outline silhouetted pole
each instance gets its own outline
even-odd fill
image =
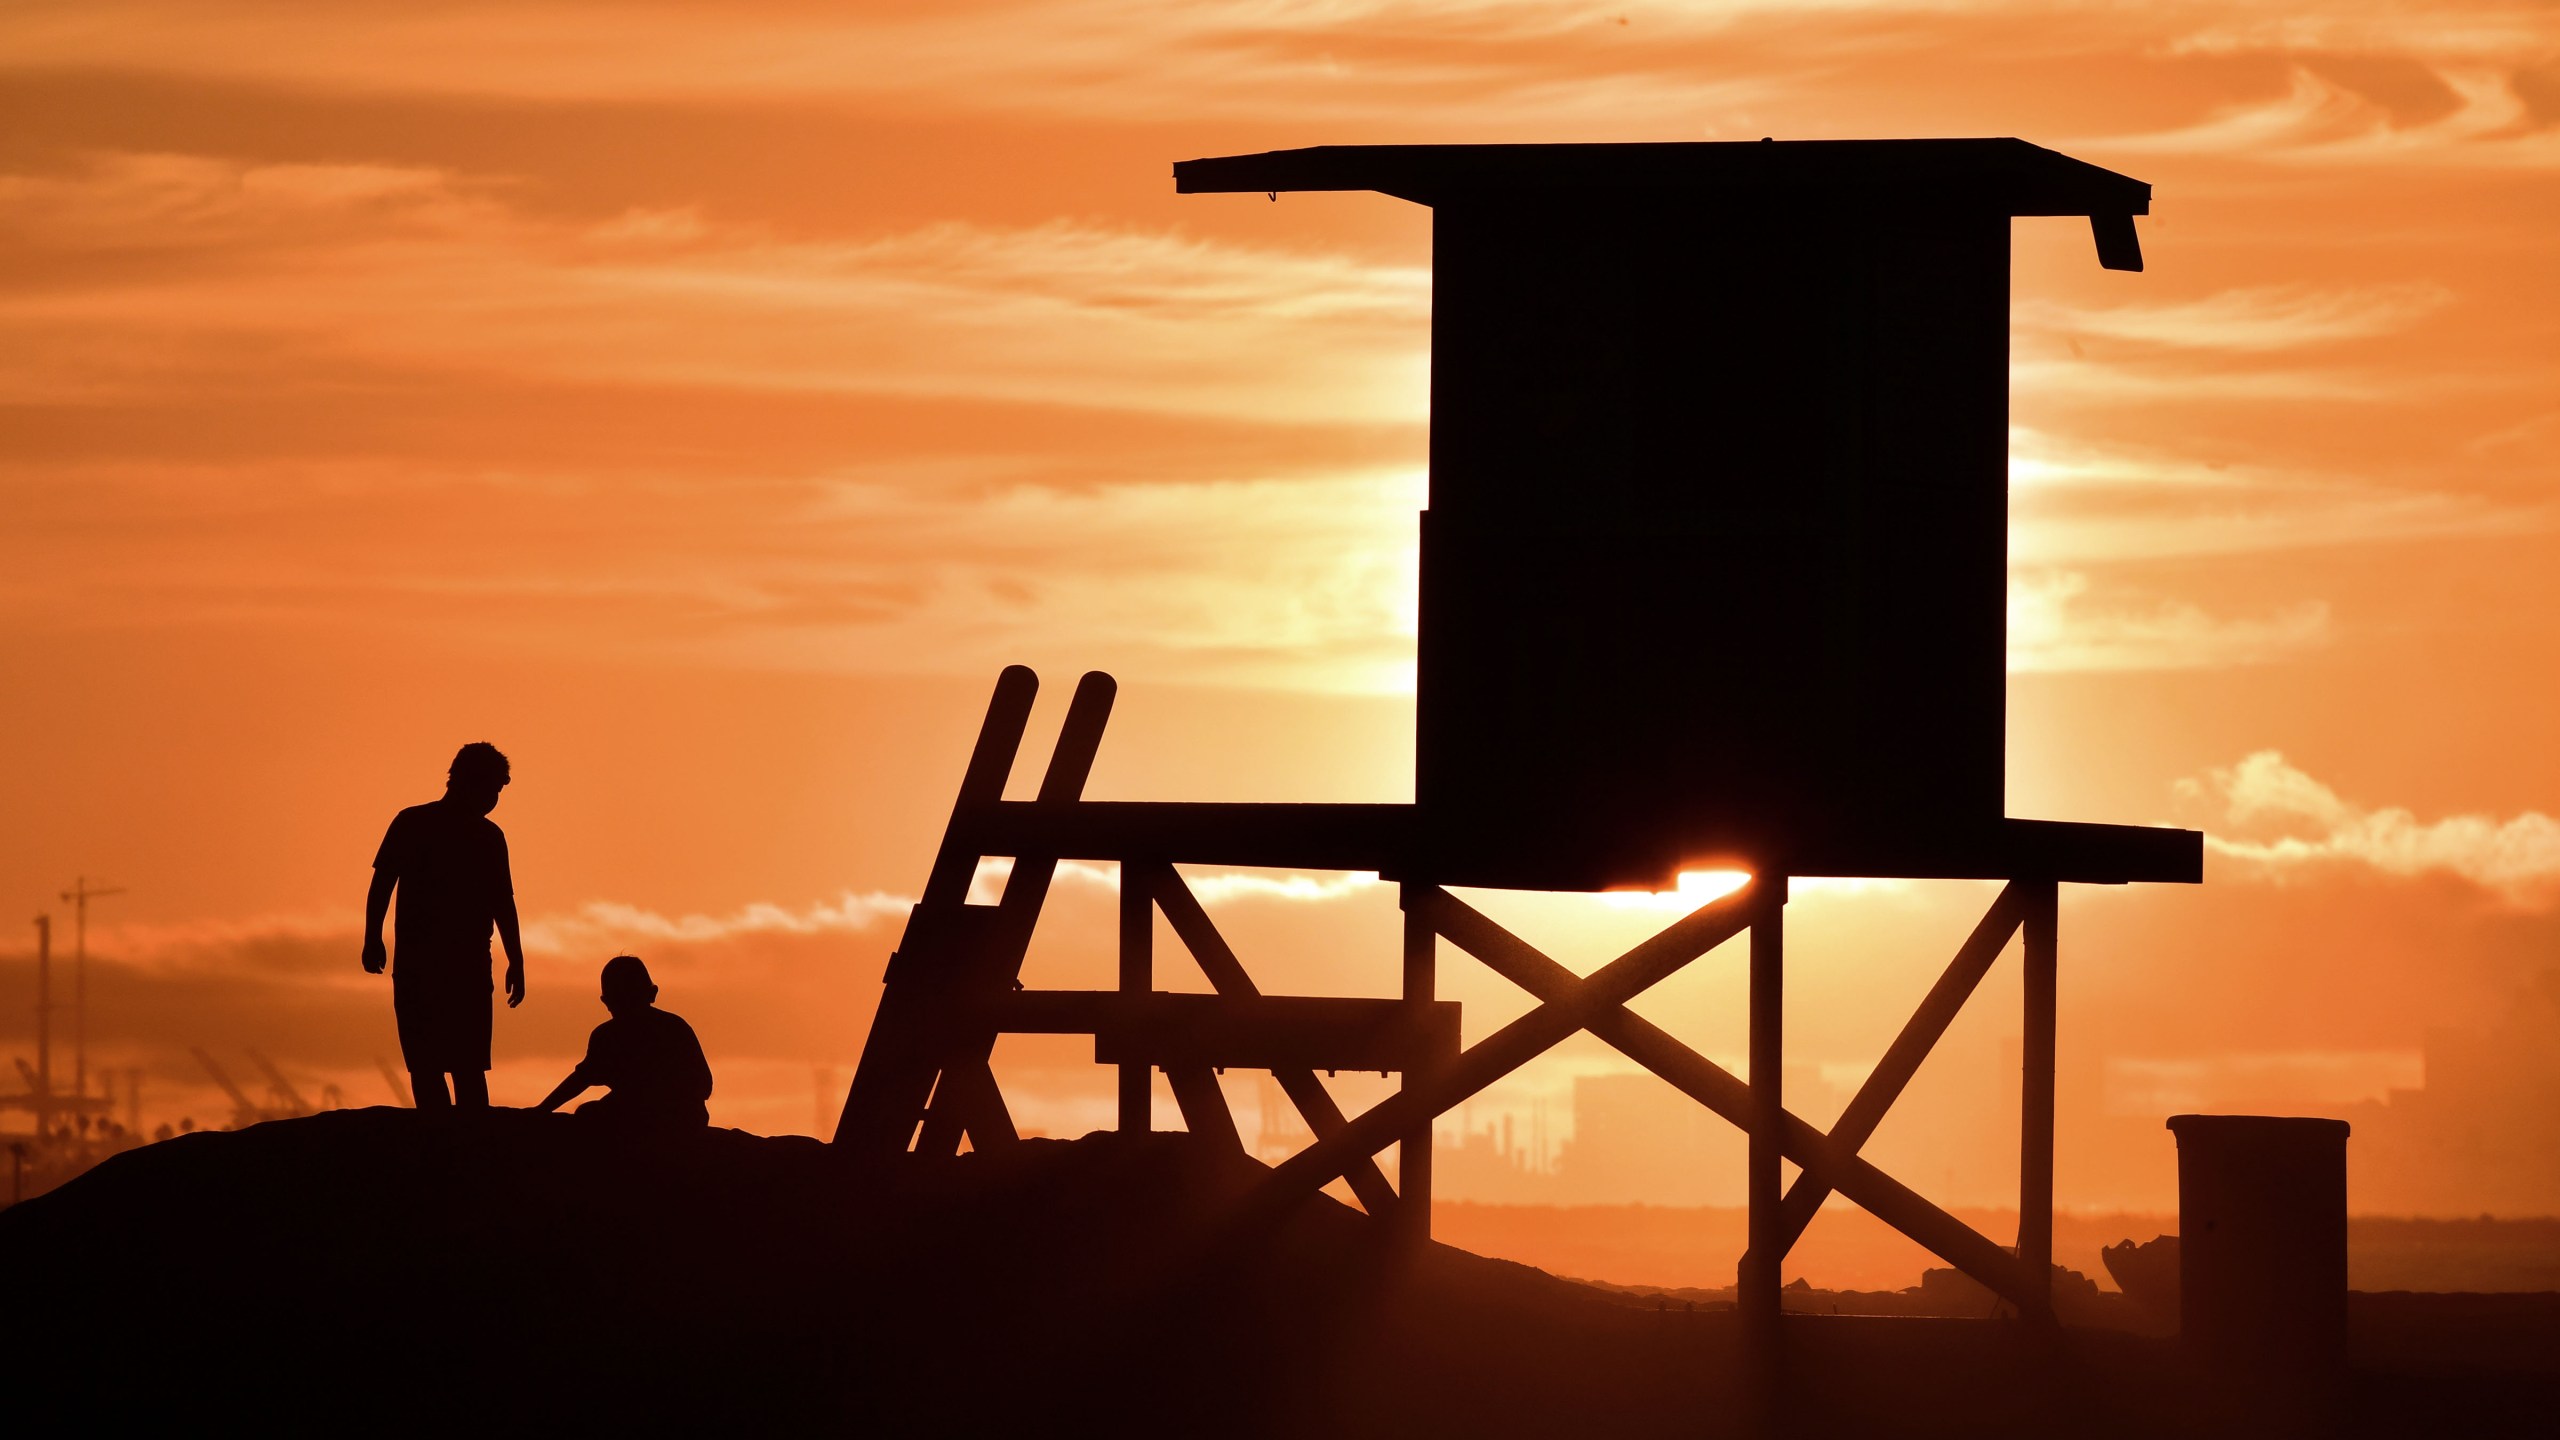
[[[1418,1242],[1429,1238],[1432,1202],[1434,1118],[1427,1110],[1419,1121],[1405,1132],[1399,1143],[1398,1201],[1391,1222],[1402,1239]],[[1403,930],[1402,996],[1406,1001],[1424,1005],[1436,999],[1436,971],[1437,935],[1421,902],[1425,887],[1408,883],[1400,888]],[[1405,1071],[1400,1086],[1409,1090],[1427,1087],[1438,1078],[1435,1073]]]
[[[1773,1326],[1779,1310],[1780,1262],[1784,1251],[1781,1132],[1785,1116],[1782,1083],[1783,1047],[1783,926],[1787,889],[1785,876],[1767,876],[1749,930],[1748,1069],[1752,1105],[1747,1174],[1748,1246],[1738,1273],[1737,1299],[1746,1327],[1764,1333]]]
[[[36,1073],[37,1127],[39,1135],[49,1133],[52,1127],[50,1049],[50,1020],[52,1005],[50,994],[50,915],[40,915],[34,918],[37,937],[37,1064]]]
[[[60,899],[75,906],[75,966],[74,1029],[75,1075],[74,1096],[79,1099],[86,1099],[85,1029],[86,1009],[85,967],[86,955],[85,939],[87,903],[92,899],[126,893],[122,887],[92,888],[84,876],[76,878],[73,889],[62,893]]]
[[[2058,884],[2041,880],[2032,886],[2022,930],[2024,1010],[2022,1047],[2022,1130],[2018,1256],[2030,1294],[2043,1302],[2034,1308],[2050,1315],[2058,966]]]
[[[1119,988],[1125,996],[1152,992],[1153,979],[1154,902],[1150,882],[1152,866],[1125,860],[1120,867],[1120,914]],[[1143,1132],[1151,1128],[1152,1067],[1142,1060],[1122,1062],[1117,1073],[1118,1128],[1124,1132]]]

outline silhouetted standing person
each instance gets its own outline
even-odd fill
[[[509,761],[493,745],[479,741],[462,747],[451,764],[444,798],[404,809],[393,819],[377,855],[367,902],[363,965],[368,973],[381,973],[390,960],[399,1037],[417,1109],[486,1109],[492,1018],[489,938],[494,926],[507,954],[506,984],[510,1007],[522,1003],[525,991],[522,949],[505,837],[488,816],[510,778]],[[394,932],[396,960],[385,952],[381,926],[396,889],[399,901]]]
[[[714,1087],[711,1072],[694,1030],[680,1017],[655,1006],[658,990],[642,960],[625,954],[608,961],[602,971],[601,998],[612,1017],[592,1031],[587,1054],[573,1071],[536,1108],[550,1112],[591,1086],[609,1086],[609,1094],[578,1109],[579,1118],[604,1120],[632,1130],[672,1130],[704,1127],[708,1122],[706,1102]]]

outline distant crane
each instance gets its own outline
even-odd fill
[[[189,1047],[192,1055],[230,1099],[234,1107],[234,1128],[245,1128],[269,1117],[234,1083],[227,1073],[209,1054],[199,1047]]]
[[[57,1129],[56,1117],[65,1112],[84,1108],[68,1097],[53,1094],[40,1071],[21,1057],[13,1057],[13,1064],[26,1088],[24,1093],[16,1095],[0,1095],[0,1109],[21,1109],[31,1112],[35,1118],[39,1137],[54,1133]],[[93,1102],[88,1108],[103,1108],[103,1102]]]
[[[404,1107],[412,1107],[414,1103],[410,1088],[405,1076],[387,1060],[377,1056],[376,1064],[397,1102]]]
[[[297,1117],[313,1113],[313,1109],[298,1090],[262,1052],[252,1048],[247,1051],[251,1060],[267,1077],[270,1087],[270,1116]]]

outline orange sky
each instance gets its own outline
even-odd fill
[[[371,1055],[391,1052],[388,993],[353,963],[364,867],[391,811],[431,795],[457,742],[496,740],[520,777],[501,807],[536,948],[533,1001],[498,1024],[500,1100],[537,1095],[596,1019],[591,967],[625,944],[651,957],[722,1065],[724,1122],[806,1129],[813,1065],[848,1065],[997,666],[1041,666],[1049,726],[1076,670],[1111,668],[1124,691],[1091,793],[1123,798],[1408,799],[1414,519],[1423,496],[1429,214],[1383,196],[1174,196],[1171,160],[1316,143],[2018,135],[2153,182],[2144,275],[2099,271],[2080,222],[2020,220],[2015,273],[2011,813],[2204,826],[2217,838],[2207,886],[2067,899],[2063,1039],[2123,1107],[2270,1097],[2316,1106],[2407,1084],[2426,1027],[2479,1020],[2559,956],[2560,756],[2548,717],[2560,653],[2560,20],[2547,5],[1315,4],[89,4],[0,12],[0,743],[0,895],[30,915],[80,872],[132,887],[100,909],[99,1055],[151,1067],[159,1105],[215,1113],[182,1050],[250,1046],[372,1099]],[[1791,1043],[1855,1081],[1980,907],[1977,888],[1908,886],[1803,896]],[[1234,884],[1218,903],[1270,989],[1392,984],[1392,900],[1375,887]],[[1575,959],[1601,959],[1667,911],[1513,899],[1521,923]],[[1738,1050],[1737,967],[1713,960],[1650,1003],[1715,1053]],[[1029,1050],[1015,1061],[1029,1119],[1067,1129],[1100,1112],[1102,1077]],[[1100,880],[1066,884],[1042,963],[1062,977],[1101,963],[1109,917]],[[2167,1138],[2119,1184],[2064,1141],[2064,1198],[2163,1194]],[[20,928],[0,969],[0,1046],[25,1053],[31,985]],[[1524,1106],[1610,1057],[1578,1047],[1489,1100]],[[1522,1004],[1496,980],[1452,976],[1476,1034]],[[1995,987],[1956,1039],[1994,1055],[2015,1006]],[[1943,1125],[1992,1125],[1950,1090]]]

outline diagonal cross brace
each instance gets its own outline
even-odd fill
[[[1560,981],[1539,997],[1543,1003],[1455,1057],[1425,1083],[1407,1089],[1373,1107],[1279,1166],[1262,1186],[1255,1209],[1285,1207],[1342,1174],[1359,1158],[1373,1155],[1414,1128],[1466,1100],[1581,1029],[1588,1028],[1634,997],[1743,930],[1754,912],[1760,887],[1753,883],[1703,907],[1584,978],[1555,965]]]
[[[1173,865],[1150,861],[1142,881],[1215,990],[1226,995],[1253,996],[1261,993]],[[1305,1119],[1311,1133],[1320,1140],[1342,1129],[1348,1121],[1312,1069],[1273,1070],[1274,1080]],[[1383,1215],[1400,1201],[1372,1155],[1361,1155],[1347,1166],[1344,1176],[1363,1208],[1373,1215]],[[1132,869],[1141,862],[1123,862]]]
[[[2026,915],[2021,882],[2012,882],[2004,889],[1828,1132],[1830,1141],[1845,1152],[1854,1154],[1865,1144],[2004,949]],[[1833,1188],[1807,1170],[1799,1175],[1782,1200],[1778,1250],[1783,1255],[1801,1236]]]
[[[1238,1151],[1243,1149],[1242,1139],[1214,1071],[1206,1065],[1175,1065],[1166,1068],[1166,1075],[1188,1130],[1195,1136]]]
[[[1928,1249],[2031,1313],[2043,1312],[2050,1298],[2033,1288],[2013,1255],[1793,1114],[1782,1112],[1779,1139],[1783,1156]],[[1754,1104],[1750,1086],[1650,1022],[1613,1004],[1599,1010],[1584,1027],[1729,1122],[1748,1131]],[[1550,1005],[1588,983],[1447,892],[1438,890],[1430,899],[1432,921],[1441,934]],[[1748,887],[1718,905],[1744,898]]]

